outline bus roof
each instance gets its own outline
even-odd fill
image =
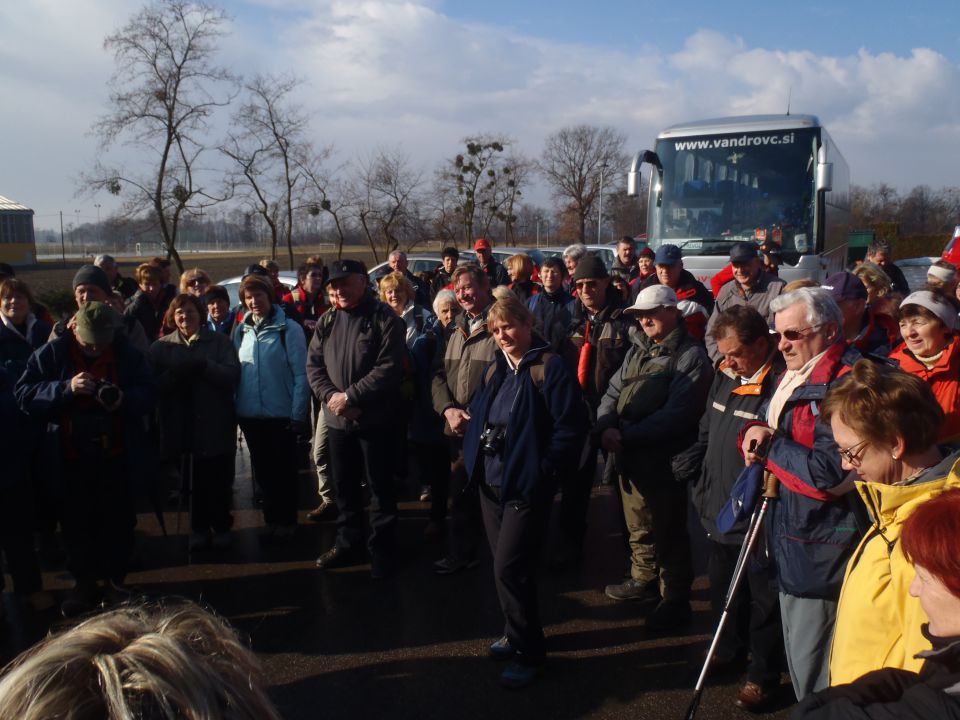
[[[741,132],[759,132],[820,127],[820,121],[815,115],[792,115],[752,115],[710,119],[673,125],[665,129],[658,135],[658,139],[696,135],[708,135],[725,134]]]

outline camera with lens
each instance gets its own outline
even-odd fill
[[[117,404],[121,395],[120,389],[114,384],[104,379],[97,379],[94,394],[95,398],[103,407],[110,408]]]
[[[501,455],[503,450],[506,431],[504,427],[490,426],[486,426],[481,434],[480,443],[481,452],[486,456],[492,457]]]

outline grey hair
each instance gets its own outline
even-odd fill
[[[401,256],[406,257],[406,253],[400,250],[394,250],[389,254],[388,258],[388,262],[393,259]]]
[[[880,252],[887,254],[891,254],[891,246],[888,241],[881,239],[876,239],[869,244],[866,253],[867,256],[873,256]]]
[[[115,258],[108,254],[100,254],[95,257],[93,265],[103,268],[101,267],[105,264],[116,264]]]
[[[585,245],[581,243],[576,243],[566,247],[563,252],[563,258],[570,257],[578,261],[584,257],[588,251]]]
[[[128,606],[98,615],[62,633],[48,637],[18,657],[4,671],[0,684],[0,720],[40,720],[53,717],[100,718],[107,720],[128,720],[132,718],[153,718],[157,720],[279,720],[279,716],[263,689],[259,662],[226,622],[186,600],[166,603]]]
[[[438,316],[443,305],[447,303],[452,303],[458,307],[459,307],[455,292],[450,289],[442,289],[437,294],[433,302],[433,306],[434,314]]]
[[[801,302],[806,308],[806,321],[812,326],[819,326],[830,323],[834,323],[841,328],[843,324],[843,318],[841,310],[829,292],[819,287],[802,287],[774,298],[770,304],[771,311],[775,313],[781,312]],[[838,338],[843,337],[839,333]]]

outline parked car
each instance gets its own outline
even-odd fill
[[[585,246],[588,251],[600,257],[603,261],[608,270],[611,268],[616,258],[616,246],[590,244]],[[543,255],[550,257],[562,257],[564,251],[568,245],[562,246],[553,246],[540,249]]]
[[[422,254],[410,254],[407,256],[408,264],[408,270],[415,275],[420,272],[433,272],[438,266],[442,264],[442,256],[438,253],[426,253]],[[388,262],[382,262],[369,271],[370,282],[374,285],[378,284],[381,278],[393,271]]]
[[[225,288],[230,298],[230,306],[234,307],[239,303],[238,288],[244,276],[239,275],[221,281],[217,284]],[[279,279],[290,291],[296,286],[297,282],[296,272],[281,270],[279,273]]]

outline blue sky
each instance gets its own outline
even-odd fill
[[[649,2],[645,1],[580,3],[432,0],[236,0],[223,4],[234,19],[219,58],[236,73],[294,73],[305,82],[296,99],[310,115],[310,138],[319,145],[333,145],[332,166],[349,166],[379,147],[399,148],[427,178],[442,160],[455,154],[463,137],[484,132],[507,133],[526,156],[538,157],[545,137],[568,124],[611,125],[627,135],[627,152],[650,146],[658,130],[673,123],[709,117],[784,111],[789,94],[793,112],[818,114],[844,152],[855,183],[888,182],[905,191],[922,182],[935,187],[960,184],[955,168],[960,147],[960,2],[948,2]],[[59,210],[87,221],[96,219],[95,203],[106,216],[116,204],[114,197],[75,197],[78,176],[97,159],[97,144],[87,131],[105,106],[113,60],[102,49],[104,35],[121,25],[138,6],[129,0],[87,0],[83,3],[25,0],[0,4],[0,85],[6,93],[0,123],[5,152],[0,167],[0,193],[36,209],[38,227],[54,226]],[[119,147],[107,159],[135,165],[138,157]],[[543,206],[550,203],[545,191],[532,188],[528,196]],[[227,130],[223,123],[214,128],[212,143]]]

